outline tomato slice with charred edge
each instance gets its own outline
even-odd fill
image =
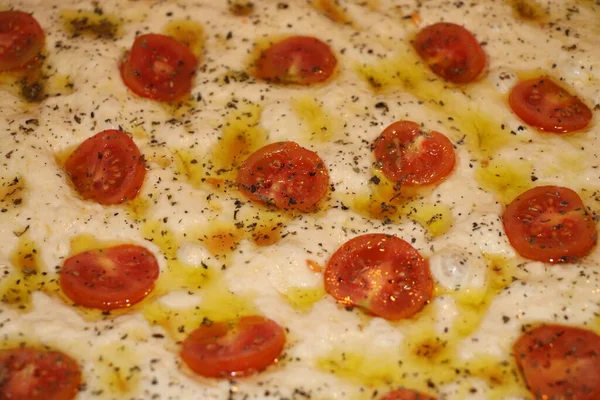
[[[275,43],[262,52],[256,61],[254,74],[258,78],[277,83],[290,84],[309,85],[325,81],[333,74],[337,61],[330,47],[317,38],[305,36],[293,36]]]
[[[597,229],[592,216],[588,213],[579,196],[571,189],[555,186],[540,186],[531,189],[521,194],[507,206],[502,218],[506,235],[512,246],[521,256],[533,260],[551,263],[574,262],[580,257],[587,255],[595,245],[597,240]]]
[[[68,258],[63,264],[59,279],[60,285],[65,295],[78,305],[105,310],[129,307],[145,298],[152,290],[159,275],[159,267],[156,259],[152,253],[143,247],[128,244],[102,249],[86,251]]]
[[[600,399],[600,336],[591,331],[575,327],[556,325],[548,325],[535,328],[525,333],[514,343],[513,348],[514,357],[524,377],[529,389],[536,399],[558,399],[595,400]]]
[[[21,11],[11,10],[11,11],[0,11],[0,71],[4,71],[19,68],[24,66],[31,61],[36,59],[42,50],[44,43],[45,35],[43,30],[35,18],[29,14]]]
[[[255,152],[242,163],[237,178],[238,186],[243,194],[249,199],[266,204],[273,204],[280,209],[297,209],[303,211],[309,211],[326,195],[329,183],[329,176],[323,161],[316,153],[300,146],[294,142],[277,142],[265,146]]]
[[[59,351],[44,351],[28,348],[13,348],[0,351],[0,400],[69,400],[74,399],[78,392],[81,381],[81,373],[79,365],[69,356]]]
[[[74,187],[84,199],[93,200],[101,204],[107,205],[118,204],[136,197],[143,183],[146,173],[144,159],[135,143],[127,134],[116,130],[107,130],[97,134],[86,140],[74,151],[65,163],[65,168]]]
[[[343,304],[362,307],[377,316],[390,320],[396,320],[409,317],[420,311],[432,298],[433,282],[428,263],[411,245],[398,237],[382,234],[367,234],[352,239],[344,244],[333,254],[328,263],[324,274],[326,291]]]
[[[140,96],[160,101],[170,101],[177,100],[190,93],[198,62],[195,56],[189,48],[171,37],[159,34],[145,34],[136,38],[131,49],[125,57],[120,68],[122,79],[129,89]]]
[[[435,398],[413,390],[409,389],[398,389],[390,392],[380,399],[383,400],[436,400]]]
[[[282,352],[286,339],[284,329],[275,322],[261,316],[245,316],[236,321],[230,322],[216,322],[201,326],[195,330],[184,340],[181,355],[186,364],[195,372],[201,376],[220,378],[234,376],[246,376],[264,369],[275,362]]]
[[[513,88],[509,96],[509,103],[514,113],[526,123],[547,132],[564,133],[580,130],[586,127],[592,119],[592,111],[577,97],[568,92],[547,76],[536,78],[519,82]]]
[[[374,142],[372,148],[378,164],[386,176],[395,182],[408,186],[423,186],[437,183],[446,178],[451,172],[455,163],[455,157],[453,145],[447,137],[437,131],[426,131],[413,121],[399,121],[388,126]]]
[[[419,31],[413,42],[413,46],[419,55],[435,74],[450,82],[461,84],[472,82],[479,76],[486,64],[486,54],[471,32],[459,25],[452,23],[440,22],[426,27]]]

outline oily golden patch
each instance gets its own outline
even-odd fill
[[[5,305],[11,307],[24,311],[30,310],[31,306],[31,294],[36,291],[54,292],[58,291],[57,278],[55,274],[44,272],[43,263],[39,248],[27,232],[28,227],[22,232],[20,232],[19,240],[16,247],[11,253],[10,258],[9,273],[0,277],[0,302]]]
[[[331,20],[341,24],[352,25],[353,22],[346,9],[340,5],[339,0],[312,0],[310,4],[321,13]]]
[[[83,234],[72,237],[70,241],[70,250],[69,255],[71,256],[87,251],[99,249],[104,249],[122,244],[122,242],[114,241],[103,241],[98,239],[92,235],[88,234]]]
[[[114,394],[120,395],[131,394],[135,393],[139,385],[141,375],[141,371],[138,366],[140,362],[140,356],[134,347],[125,345],[119,342],[115,342],[99,346],[94,346],[93,364],[95,372],[102,383],[102,387]]]
[[[60,14],[64,30],[73,37],[84,36],[100,39],[115,39],[121,37],[123,32],[122,26],[124,22],[115,15],[105,13],[99,9],[93,11],[83,10],[62,10]]]
[[[235,320],[243,316],[256,314],[257,311],[252,297],[245,297],[237,295],[229,290],[225,281],[219,274],[215,274],[198,292],[201,298],[200,304],[191,307],[171,308],[159,300],[148,303],[142,310],[142,314],[151,325],[157,325],[163,327],[170,336],[176,341],[181,341],[192,331],[202,325],[218,321],[226,321]]]
[[[25,199],[25,184],[22,177],[0,177],[0,212],[4,213],[9,211],[18,209],[23,206]]]
[[[42,56],[25,67],[14,70],[0,72],[0,87],[15,96],[19,97],[27,103],[38,103],[49,97],[46,88],[48,77],[43,72],[43,60],[46,58]]]
[[[454,220],[450,206],[442,203],[435,203],[433,204],[427,203],[421,200],[413,200],[403,206],[403,212],[406,217],[413,219],[423,226],[432,237],[440,236],[444,234],[452,227]]]
[[[291,102],[293,109],[303,124],[307,139],[326,143],[332,140],[336,133],[340,124],[336,117],[319,102],[316,98],[309,96],[301,96],[292,99]]]
[[[189,48],[199,61],[203,58],[205,38],[204,30],[201,24],[195,21],[189,20],[174,20],[167,23],[163,29],[164,34],[172,37],[178,41],[184,44]]]
[[[184,177],[188,183],[197,188],[201,186],[205,179],[205,173],[202,161],[203,157],[195,150],[186,148],[182,148],[173,151],[176,170],[176,174]]]
[[[266,144],[267,132],[260,124],[262,113],[262,107],[253,103],[248,102],[239,104],[227,115],[223,124],[222,133],[218,141],[209,151],[209,158],[207,162],[207,172],[213,177],[219,177],[223,179],[234,180],[237,173],[237,169],[240,165],[248,156],[261,147]]]
[[[47,78],[45,85],[45,91],[48,96],[56,96],[67,95],[73,93],[75,89],[75,84],[70,76],[64,75],[58,73],[54,73]]]
[[[483,189],[492,192],[504,204],[508,204],[520,194],[535,185],[532,180],[533,172],[533,163],[527,160],[508,160],[500,158],[495,158],[480,167],[476,172],[475,177]]]
[[[197,242],[207,249],[212,255],[219,257],[227,257],[236,248],[243,237],[244,232],[229,224],[215,222],[213,221],[207,226],[200,229],[198,228],[186,231],[186,239]]]
[[[307,312],[311,310],[313,305],[325,297],[325,291],[324,286],[320,285],[316,287],[290,287],[283,293],[281,293],[281,297],[291,306],[296,310],[302,312]]]
[[[240,296],[230,291],[223,275],[214,265],[208,265],[202,261],[200,265],[194,265],[186,264],[177,257],[177,251],[183,238],[173,232],[160,221],[146,222],[143,229],[145,237],[159,247],[166,257],[167,264],[166,269],[162,271],[153,293],[145,300],[139,306],[143,315],[150,324],[162,326],[171,336],[176,341],[182,340],[194,329],[205,323],[213,321],[233,320],[245,315],[256,314],[253,298]],[[225,225],[210,224],[212,231],[208,230],[202,232],[202,244],[215,254],[225,255],[231,252],[239,240],[236,236],[231,236]],[[161,301],[160,297],[175,292],[200,295],[201,303],[195,306],[176,308],[171,308]],[[194,241],[193,233],[188,231],[185,235],[185,240]]]
[[[247,0],[227,0],[229,10],[233,15],[240,16],[247,16],[253,13],[255,5],[253,1]]]
[[[388,223],[397,223],[406,218],[416,221],[433,237],[439,236],[447,232],[452,226],[454,221],[450,207],[442,203],[430,203],[423,199],[432,191],[431,187],[416,188],[412,187],[400,187],[387,178],[379,169],[372,169],[373,175],[370,181],[369,192],[349,195],[336,192],[334,196],[339,199],[353,211],[368,218],[378,219]]]
[[[548,17],[548,13],[546,11],[539,3],[534,0],[507,0],[513,10],[514,15],[518,18],[528,21],[542,22]]]

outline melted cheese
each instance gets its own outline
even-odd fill
[[[597,315],[600,302],[600,251],[598,247],[578,265],[548,265],[528,262],[517,256],[504,235],[500,218],[503,206],[526,188],[541,184],[565,185],[579,192],[590,209],[600,211],[598,153],[600,139],[596,119],[585,132],[562,136],[542,134],[520,122],[508,109],[507,94],[518,79],[543,71],[573,88],[592,109],[600,107],[600,54],[597,44],[599,6],[589,0],[464,2],[361,1],[253,2],[106,1],[99,4],[75,0],[17,1],[10,7],[32,13],[47,33],[43,80],[46,99],[31,105],[20,96],[15,75],[0,76],[0,242],[0,347],[44,344],[67,352],[81,364],[85,383],[77,399],[223,398],[268,399],[307,397],[314,399],[371,399],[402,384],[447,399],[528,399],[528,394],[512,360],[510,347],[525,325],[542,322],[569,323],[600,331]],[[324,292],[321,268],[340,245],[356,235],[375,232],[399,235],[428,257],[436,283],[436,296],[423,311],[410,319],[393,323],[339,306]],[[55,281],[62,261],[74,252],[101,244],[129,242],[145,246],[158,257],[162,275],[150,297],[128,310],[100,313],[72,307],[59,292]],[[255,376],[233,380],[208,380],[196,376],[179,360],[180,341],[205,319],[222,320],[253,313],[266,314],[288,330],[288,343],[278,364]],[[290,139],[317,152],[327,165],[333,188],[320,210],[312,215],[272,211],[247,202],[231,184],[240,162],[262,144]],[[83,140],[101,130],[120,128],[130,132],[146,158],[149,171],[138,199],[126,205],[106,207],[81,200],[68,183],[60,161]],[[434,189],[417,193],[415,198],[392,201],[391,184],[374,168],[370,145],[387,125],[405,118],[446,134],[456,146],[457,166],[451,177]],[[202,61],[188,102],[169,107],[132,95],[121,81],[116,65],[138,33],[167,32],[189,43]],[[313,87],[273,86],[250,77],[252,54],[272,37],[313,34],[329,44],[338,58],[338,69],[331,82]],[[442,20],[463,24],[483,43],[489,60],[483,80],[457,88],[438,79],[419,61],[409,42],[420,27]]]

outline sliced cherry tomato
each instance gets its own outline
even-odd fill
[[[426,27],[419,31],[413,43],[414,47],[419,55],[435,74],[450,82],[461,84],[471,82],[479,76],[486,63],[486,53],[470,31],[457,24],[440,22]]]
[[[74,187],[84,199],[93,200],[101,204],[107,205],[118,204],[136,197],[143,183],[146,173],[144,159],[135,143],[127,134],[116,130],[107,130],[97,134],[86,140],[74,151],[65,163],[65,168]]]
[[[120,69],[123,81],[133,92],[140,96],[160,101],[168,101],[177,100],[190,93],[198,62],[191,50],[183,44],[168,36],[157,34],[145,34],[136,38],[130,51],[125,57]]]
[[[437,183],[446,178],[451,172],[455,163],[455,156],[453,146],[449,139],[441,133],[434,131],[426,131],[413,121],[398,121],[387,127],[375,141],[372,146],[376,160],[385,175],[392,180],[407,186],[423,186]]]
[[[251,155],[243,163],[237,176],[237,183],[243,194],[250,199],[261,203],[272,204],[281,209],[297,209],[303,211],[309,211],[326,195],[329,182],[328,172],[321,158],[314,152],[300,146],[294,142],[276,142],[263,147]]]
[[[0,400],[69,400],[74,399],[78,392],[81,381],[81,373],[79,365],[69,356],[59,351],[44,351],[27,348],[13,348],[0,351]]]
[[[150,293],[159,275],[159,267],[156,259],[152,253],[143,247],[127,244],[103,249],[86,251],[70,257],[64,262],[59,279],[61,288],[67,297],[77,304],[82,306],[104,310],[108,310],[128,307],[140,301]]]
[[[577,97],[568,92],[547,76],[537,78],[519,82],[513,88],[509,96],[509,103],[514,113],[521,119],[528,124],[545,131],[557,133],[563,133],[575,131],[585,128],[590,122],[592,118],[592,111]]]
[[[503,221],[505,232],[512,246],[521,256],[533,260],[551,263],[574,262],[580,257],[587,255],[595,245],[597,240],[597,230],[592,216],[588,213],[579,196],[571,189],[555,186],[539,186],[524,192],[509,204],[503,214]]]
[[[255,74],[257,78],[277,83],[309,85],[325,81],[333,74],[337,61],[330,47],[317,38],[304,36],[293,36],[275,43],[261,53],[256,62]]]
[[[42,50],[44,43],[45,35],[43,30],[37,21],[31,15],[21,11],[0,11],[0,71],[4,71],[22,67],[29,62],[37,58]]]
[[[245,376],[263,370],[272,364],[276,362],[282,351],[286,340],[284,329],[275,322],[261,316],[247,316],[233,322],[216,322],[197,328],[184,340],[181,355],[186,364],[197,374],[207,377],[220,377]]]
[[[390,320],[396,320],[409,317],[420,311],[432,298],[433,282],[428,263],[411,245],[398,237],[382,234],[367,234],[350,240],[341,246],[329,260],[324,274],[326,291],[341,303],[352,306],[357,305],[364,308],[375,315]]]
[[[574,327],[555,325],[548,325],[535,328],[523,334],[513,345],[514,357],[522,372],[526,382],[535,399],[562,400],[570,399],[575,400],[600,400],[600,336],[591,331]]]
[[[395,390],[385,395],[381,400],[436,400],[435,398],[413,390],[407,389],[398,389],[400,390]]]

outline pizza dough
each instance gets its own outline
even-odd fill
[[[510,350],[524,328],[541,323],[562,323],[598,331],[599,248],[574,263],[551,265],[520,258],[506,238],[501,219],[504,208],[515,196],[536,185],[559,185],[575,190],[594,215],[599,209],[598,129],[594,115],[588,128],[570,135],[545,134],[521,121],[509,108],[508,93],[519,80],[547,74],[577,95],[594,112],[600,105],[599,6],[591,1],[499,1],[493,2],[431,1],[261,1],[248,8],[246,2],[182,1],[117,1],[95,2],[47,0],[10,3],[11,8],[33,13],[46,35],[43,69],[44,94],[41,101],[25,101],[20,83],[3,73],[0,100],[0,241],[1,347],[44,346],[65,352],[81,365],[83,383],[77,399],[371,399],[402,386],[445,399],[530,399]],[[347,240],[369,232],[400,236],[429,260],[435,287],[433,299],[414,317],[394,322],[371,316],[359,307],[346,308],[325,292],[322,272],[332,254]],[[103,312],[73,306],[56,285],[57,274],[66,258],[87,249],[125,243],[143,246],[154,254],[162,272],[153,293],[130,309]],[[247,314],[265,315],[286,329],[287,342],[277,364],[247,378],[211,379],[195,376],[178,355],[186,334],[205,321],[230,320]],[[328,169],[329,190],[316,211],[290,213],[251,202],[232,184],[242,161],[256,148],[279,141],[293,141],[320,155]],[[389,202],[395,190],[375,166],[371,145],[386,127],[398,120],[410,120],[447,136],[454,146],[456,165],[447,180],[404,201]],[[129,133],[145,158],[146,178],[135,200],[107,207],[81,198],[71,185],[62,165],[83,140],[110,128]],[[121,80],[118,65],[138,35],[149,33],[184,35],[200,62],[188,97],[175,106],[134,95]],[[252,77],[252,65],[260,49],[288,35],[312,35],[329,45],[338,60],[334,75],[325,83],[305,86],[268,82]],[[419,29],[442,20],[465,26],[483,47],[488,58],[481,76],[470,84],[449,84],[429,70],[410,45]]]

